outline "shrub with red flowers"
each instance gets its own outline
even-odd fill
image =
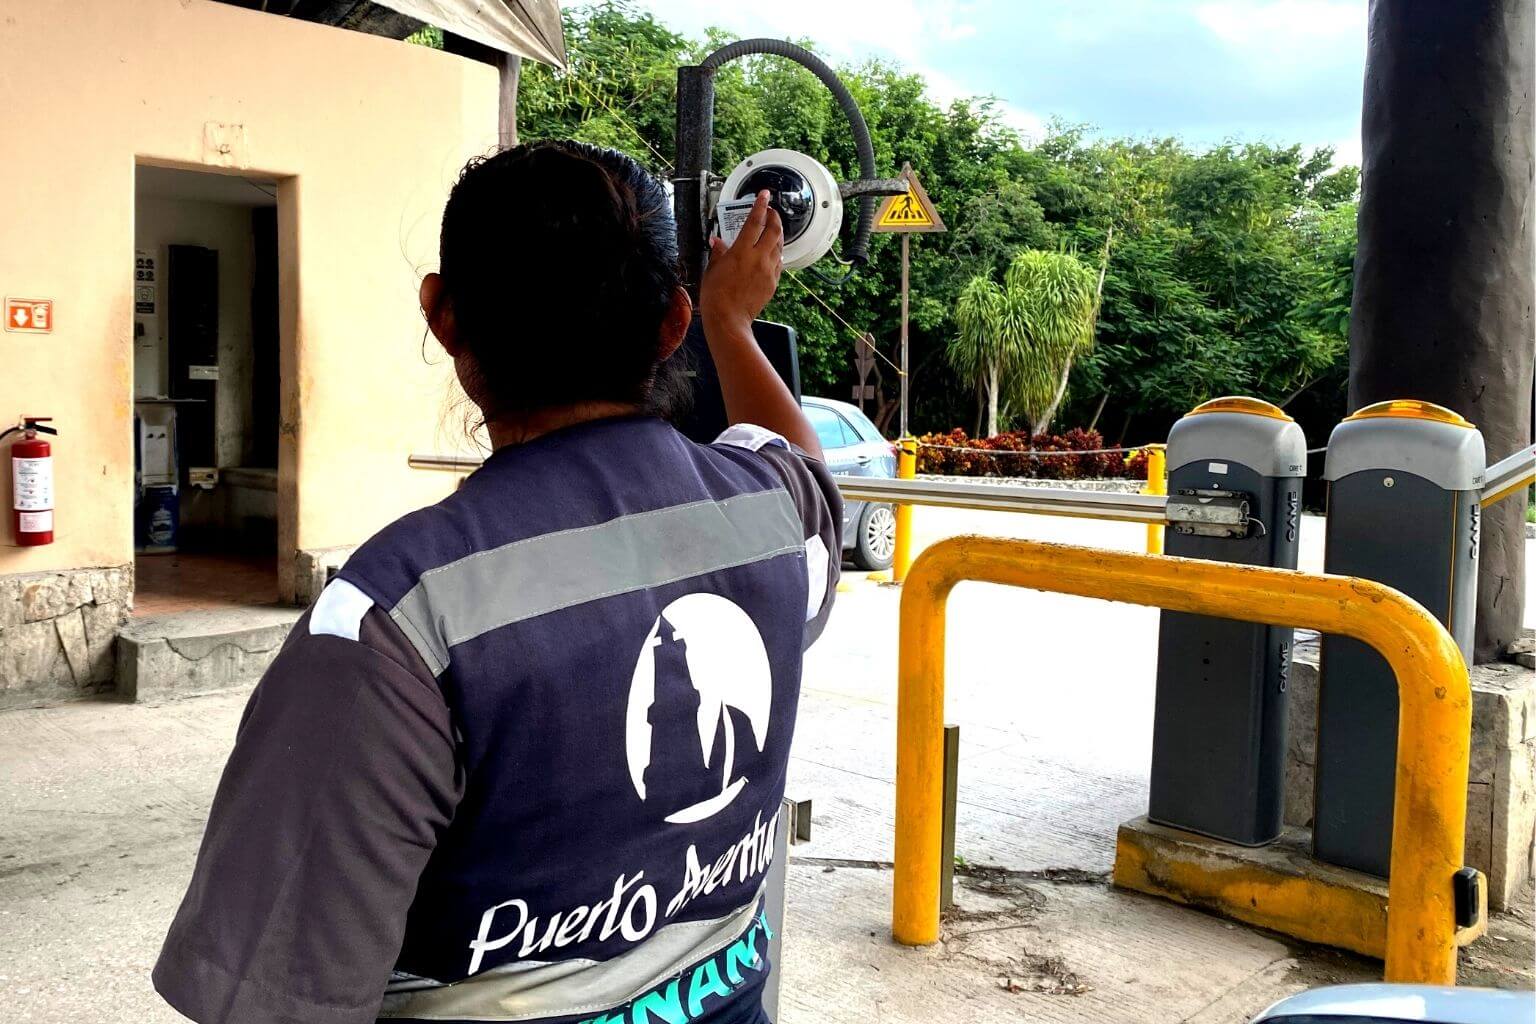
[[[1030,435],[1026,432],[1005,432],[989,438],[971,439],[959,427],[946,433],[927,434],[919,437],[918,472],[923,474],[1058,479],[1146,479],[1146,453],[1127,454],[1102,452],[1108,446],[1098,431],[1074,429],[1062,434]]]

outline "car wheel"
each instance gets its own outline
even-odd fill
[[[867,571],[886,570],[892,566],[895,544],[895,517],[892,505],[870,503],[861,515],[857,533],[857,541],[853,551],[854,561],[858,567]]]

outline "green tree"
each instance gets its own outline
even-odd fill
[[[999,380],[1009,345],[1005,337],[1007,298],[1003,290],[990,276],[979,274],[969,280],[958,297],[955,319],[957,330],[948,347],[948,358],[957,373],[974,384],[978,397],[978,419],[974,433],[980,437],[983,431],[982,414],[985,410],[985,437],[998,433],[998,410]]]
[[[1070,253],[1022,250],[1011,261],[1005,275],[1005,290],[1011,317],[1020,324],[1009,353],[1007,390],[1011,400],[1028,420],[1032,435],[1047,432],[1066,392],[1074,359],[1092,348],[1096,307],[1096,279],[1094,273]]]
[[[1093,349],[1077,352],[1055,411],[1040,420],[1103,425],[1109,438],[1138,442],[1162,436],[1173,419],[1207,398],[1236,391],[1268,399],[1322,423],[1342,402],[1358,169],[1336,166],[1331,150],[1266,144],[1224,145],[1200,151],[1174,138],[1130,140],[1100,137],[1088,127],[1054,121],[1040,140],[1025,146],[986,97],[936,104],[922,78],[888,62],[868,62],[837,69],[863,108],[883,175],[911,161],[951,230],[912,240],[910,349],[913,427],[940,430],[972,419],[986,403],[973,368],[950,357],[961,333],[960,297],[977,274],[1001,281],[1016,251],[1076,252],[1095,285],[1104,266]],[[728,40],[717,31],[702,39],[683,37],[632,4],[614,1],[565,11],[570,71],[524,64],[519,127],[524,138],[573,137],[627,151],[661,175],[672,172],[675,70]],[[805,391],[839,396],[854,382],[853,343],[866,331],[876,338],[883,373],[881,411],[893,412],[899,376],[890,371],[900,331],[899,241],[877,234],[869,264],[847,278],[830,262],[788,278],[766,314],[798,328]],[[722,174],[749,152],[776,145],[799,149],[825,162],[841,180],[858,171],[851,136],[827,90],[803,69],[779,58],[755,57],[730,63],[717,74],[715,171]],[[1000,379],[996,415],[1030,415]],[[852,236],[855,208],[849,208],[842,245]]]
[[[948,348],[949,361],[959,375],[973,382],[985,407],[987,436],[998,433],[999,402],[1025,416],[1032,434],[1046,433],[1066,391],[1074,358],[1092,347],[1096,297],[1096,276],[1071,254],[1027,249],[1018,251],[1009,262],[1001,288],[986,274],[974,275],[960,292],[955,311],[956,331]]]

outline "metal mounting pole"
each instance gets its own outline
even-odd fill
[[[909,361],[908,357],[909,339],[909,268],[910,236],[904,232],[901,237],[901,320],[900,343],[900,429],[899,436],[903,438],[909,436],[908,406],[909,396]]]
[[[698,288],[706,260],[704,210],[708,176],[712,166],[714,95],[714,69],[700,66],[685,66],[677,69],[676,142],[673,180],[673,203],[680,261],[684,285],[696,307],[698,300]]]

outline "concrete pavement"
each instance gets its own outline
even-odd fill
[[[899,948],[888,939],[894,762],[895,632],[898,591],[850,574],[850,587],[808,662],[790,785],[792,796],[814,799],[814,839],[791,850],[783,1007],[788,1024],[888,1021],[1241,1022],[1275,998],[1314,984],[1374,978],[1380,968],[1355,958],[1302,947],[1148,898],[1111,891],[1105,883],[1116,825],[1145,809],[1156,611],[975,584],[958,587],[951,604],[949,718],[963,728],[957,851],[967,865],[941,944],[925,951]],[[48,1024],[166,1024],[180,1019],[152,994],[147,976],[188,876],[209,802],[246,698],[242,691],[152,706],[99,702],[0,714],[0,1001],[4,1020]],[[960,531],[1025,536],[1138,550],[1145,536],[1142,527],[923,509],[916,516],[920,541]],[[1464,968],[1463,978],[1531,986],[1529,916],[1501,921]],[[1305,559],[1320,563],[1320,522],[1309,519],[1303,529]]]

